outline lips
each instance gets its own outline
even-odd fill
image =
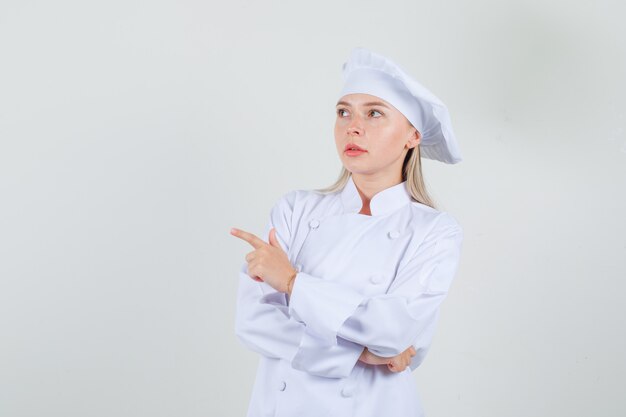
[[[344,155],[348,156],[349,157],[357,157],[361,155],[363,155],[368,152],[367,151],[359,146],[353,143],[350,143],[345,146],[344,151]]]
[[[361,151],[366,152],[366,150],[353,143],[349,143],[345,146],[344,151],[354,150],[352,151]]]

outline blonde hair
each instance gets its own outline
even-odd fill
[[[436,205],[428,193],[425,186],[421,169],[421,162],[419,144],[408,150],[403,163],[402,170],[402,177],[403,181],[407,181],[407,188],[413,200],[420,203],[436,209]],[[325,194],[335,192],[343,189],[351,175],[351,173],[342,166],[339,176],[335,183],[327,187],[314,190]]]

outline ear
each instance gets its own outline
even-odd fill
[[[422,135],[421,134],[418,130],[413,127],[411,127],[411,131],[407,142],[407,148],[410,149],[415,147],[420,143]]]

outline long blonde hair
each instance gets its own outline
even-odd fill
[[[408,151],[403,162],[402,171],[402,177],[403,181],[407,181],[407,188],[413,200],[420,203],[436,209],[436,206],[433,200],[429,195],[424,184],[421,168],[421,162],[419,144]],[[351,175],[351,173],[342,166],[339,176],[335,183],[327,187],[314,190],[323,193],[332,193],[343,189]]]

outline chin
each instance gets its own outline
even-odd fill
[[[375,173],[376,171],[377,170],[365,167],[353,167],[344,165],[345,169],[351,173],[352,174],[367,175]]]

